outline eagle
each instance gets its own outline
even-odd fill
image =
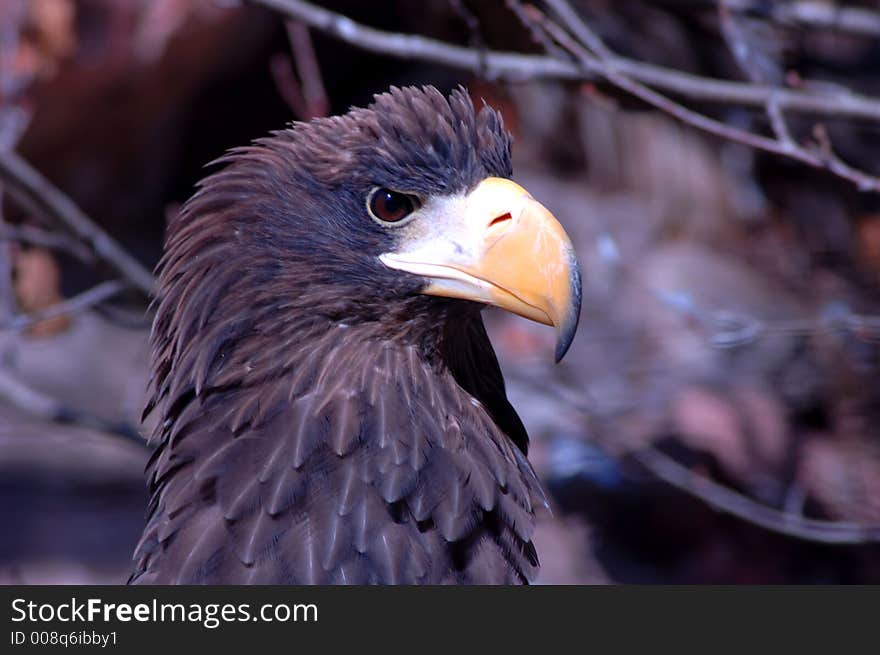
[[[556,328],[556,361],[563,357],[577,329],[581,295],[580,274],[570,239],[551,213],[511,179],[511,139],[499,114],[484,103],[479,112],[463,87],[445,95],[433,87],[407,87],[376,95],[371,105],[338,116],[297,123],[222,156],[167,230],[165,253],[159,264],[146,414],[155,413],[147,475],[151,496],[146,527],[135,551],[132,584],[518,584],[534,580],[540,565],[533,541],[536,511],[548,503],[527,456],[528,432],[506,397],[504,380],[480,313],[489,304]]]

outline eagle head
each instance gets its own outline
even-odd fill
[[[557,328],[556,360],[562,359],[576,331],[580,305],[580,277],[571,242],[554,216],[511,179],[511,138],[497,112],[485,105],[478,113],[464,90],[455,90],[448,98],[432,87],[398,89],[376,96],[374,103],[340,116],[299,123],[222,157],[223,170],[207,178],[170,229],[160,279],[175,308],[197,292],[202,297],[193,310],[165,317],[183,322],[172,331],[191,336],[203,329],[217,305],[239,303],[238,312],[266,320],[259,330],[269,330],[279,311],[307,311],[314,317],[345,324],[370,321],[386,324],[389,330],[416,323],[428,330],[472,309],[491,304]]]

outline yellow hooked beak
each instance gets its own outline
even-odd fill
[[[555,326],[557,335],[555,354],[557,363],[564,355],[574,336],[579,319],[581,296],[581,279],[573,248],[569,238],[555,217],[522,187],[508,179],[490,177],[484,180],[469,194],[429,200],[419,211],[421,218],[405,226],[400,250],[379,256],[384,265],[425,277],[429,282],[422,293],[432,295],[465,299],[497,306],[540,323]]]

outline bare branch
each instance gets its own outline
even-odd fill
[[[860,190],[876,191],[878,187],[878,178],[857,169],[842,161],[834,152],[827,132],[823,126],[817,125],[814,129],[815,144],[811,147],[800,146],[793,137],[781,107],[774,96],[767,101],[766,110],[772,131],[789,156],[808,163],[812,166],[826,169],[840,177],[855,183]],[[752,82],[765,82],[768,66],[760,67],[761,59],[754,44],[754,39],[750,42],[738,21],[734,18],[731,8],[731,0],[719,0],[719,16],[723,35],[730,51],[742,71]]]
[[[19,331],[41,322],[61,316],[79,312],[105,301],[131,286],[126,282],[121,280],[113,280],[101,283],[82,293],[32,314],[23,314],[15,316],[0,325],[0,330],[12,330]]]
[[[840,177],[854,182],[861,191],[880,191],[880,178],[868,174],[853,167],[840,159],[834,151],[826,129],[822,124],[814,126],[813,133],[818,146],[811,151],[800,149],[804,154],[809,153],[818,158],[821,163],[820,167],[825,168]]]
[[[55,420],[61,413],[59,403],[53,398],[24,384],[18,377],[12,374],[4,367],[0,366],[0,398],[8,403],[25,411],[31,415],[50,420]]]
[[[286,21],[286,28],[299,78],[294,73],[291,57],[280,53],[270,58],[270,70],[280,95],[293,112],[296,117],[302,120],[309,120],[315,117],[326,116],[329,111],[329,104],[308,27],[302,23],[294,21]]]
[[[342,15],[300,0],[244,0],[252,4],[268,7],[346,42],[366,50],[399,58],[431,61],[480,74],[484,69],[494,77],[511,81],[521,81],[538,78],[594,81],[605,78],[599,70],[586,69],[578,63],[550,56],[490,51],[483,56],[471,48],[454,45],[426,37],[383,31],[358,23]],[[850,92],[829,94],[816,90],[789,89],[706,78],[613,55],[605,64],[638,82],[687,99],[717,104],[730,104],[763,109],[772,96],[782,109],[795,113],[880,122],[880,99]]]
[[[20,26],[15,24],[18,21],[9,21],[6,25],[0,29],[0,98],[13,92],[18,85],[17,77],[14,73],[15,67],[13,63],[18,39]],[[22,106],[7,101],[0,106],[0,151],[9,151],[13,150],[29,124],[31,119],[31,111]],[[13,315],[16,308],[13,278],[13,250],[10,243],[0,239],[0,319]],[[0,180],[0,229],[7,225],[4,215],[3,206],[4,185]],[[18,22],[22,16],[19,10]],[[4,355],[0,351],[0,359]]]
[[[778,85],[783,83],[785,76],[781,65],[778,60],[780,55],[775,37],[775,32],[765,33],[769,30],[764,29],[761,33],[757,33],[757,29],[744,21],[731,9],[730,0],[718,0],[718,12],[721,34],[736,64],[750,82]],[[756,23],[762,28],[767,28],[767,23]]]
[[[800,0],[784,2],[766,2],[766,0],[725,0],[730,9],[738,12],[757,11],[768,20],[784,26],[789,25],[802,28],[816,28],[861,36],[872,37],[880,37],[880,11],[866,7],[852,7],[828,0]],[[697,4],[696,0],[680,0],[679,3],[667,2],[663,4],[682,4],[690,7]],[[717,0],[702,0],[701,4],[712,7],[716,4]]]
[[[812,317],[766,320],[754,316],[723,310],[709,310],[698,305],[689,293],[660,291],[652,293],[663,305],[685,318],[705,335],[709,343],[718,348],[732,348],[754,343],[769,335],[810,336],[817,335],[844,334],[863,342],[872,343],[880,342],[880,316],[854,313],[844,305],[839,312],[827,313]]]
[[[287,31],[302,86],[302,94],[307,113],[304,119],[327,115],[330,108],[320,69],[308,27],[300,22],[287,21]]]
[[[654,447],[648,447],[631,453],[633,457],[659,479],[701,500],[718,511],[724,512],[771,531],[814,542],[840,545],[874,543],[880,542],[880,526],[863,525],[856,523],[810,519],[799,515],[775,509],[758,502],[687,468]]]
[[[306,120],[307,110],[303,92],[299,83],[295,76],[291,59],[287,54],[278,53],[269,58],[269,69],[277,91],[281,98],[292,112],[299,119]]]
[[[781,109],[775,99],[771,98],[768,102],[766,109],[773,133],[780,142],[790,151],[794,150],[798,147],[791,134]]]
[[[0,223],[0,241],[12,241],[34,245],[55,250],[66,252],[84,263],[92,263],[95,259],[94,254],[80,242],[65,234],[53,232],[31,225],[24,224],[20,225]]]
[[[793,141],[783,118],[783,110],[854,117],[852,101],[866,110],[865,102],[872,107],[869,115],[859,113],[859,117],[880,120],[880,104],[877,100],[851,94],[836,95],[833,109],[827,104],[832,96],[757,84],[746,84],[701,78],[644,64],[616,56],[579,16],[565,0],[547,0],[549,4],[560,17],[576,39],[532,7],[524,8],[517,2],[511,3],[521,20],[529,17],[558,43],[575,56],[577,65],[560,58],[494,52],[478,53],[473,50],[418,36],[384,32],[356,23],[346,17],[299,0],[248,0],[253,3],[270,7],[337,37],[366,49],[406,58],[426,59],[477,72],[489,71],[495,76],[511,79],[515,70],[519,80],[525,77],[550,77],[592,79],[604,79],[621,89],[683,122],[713,135],[757,149],[791,158],[812,167],[829,171],[856,184],[860,191],[880,192],[880,178],[858,170],[841,161],[827,148],[805,148]],[[652,86],[690,98],[760,107],[767,111],[777,138],[771,138],[732,126],[690,109],[661,94]],[[580,75],[573,75],[572,64],[579,70]]]
[[[145,294],[152,295],[154,288],[154,280],[150,272],[95,223],[67,196],[53,185],[41,174],[13,151],[0,151],[0,181],[11,196],[26,209],[48,221],[63,225],[90,246],[97,256],[108,263]]]
[[[110,421],[83,411],[68,406],[57,399],[40,390],[34,389],[3,367],[0,367],[0,399],[32,416],[59,423],[71,424],[99,431],[111,438],[123,438],[136,443],[143,448],[148,448],[146,441],[139,433],[136,427],[119,421]]]
[[[536,26],[529,16],[526,8],[521,0],[506,0],[506,5],[517,17],[520,21],[529,31],[533,41],[542,46],[545,51],[551,55],[558,58],[566,58],[566,53],[557,44],[547,37],[544,31]]]
[[[607,62],[613,62],[615,58],[614,54],[594,32],[572,7],[566,0],[547,0],[547,5],[557,14],[559,18],[568,28],[574,36],[598,58]]]
[[[789,21],[807,26],[824,28],[844,32],[875,37],[880,36],[880,15],[877,11],[862,7],[844,7],[832,2],[812,0],[805,0],[800,2],[786,3],[776,7],[771,6],[774,18],[783,22]]]
[[[769,531],[812,542],[839,545],[854,545],[880,542],[880,525],[865,525],[853,522],[812,519],[792,512],[790,507],[803,504],[789,501],[789,510],[780,510],[763,504],[688,468],[653,446],[649,445],[626,453],[657,478],[687,494],[696,498],[718,511],[726,513]],[[552,386],[554,397],[588,420],[597,418],[601,423],[609,418],[608,414],[591,406],[581,392],[547,382],[554,376],[531,375],[515,375],[517,381],[545,394]],[[619,435],[619,430],[601,429],[590,431],[594,443],[608,452],[610,456],[620,459],[620,443],[614,443],[603,434]]]
[[[531,14],[539,25],[561,45],[571,52],[585,69],[600,75],[612,84],[684,123],[713,135],[760,150],[788,157],[814,168],[825,170],[854,183],[860,191],[880,192],[880,178],[856,169],[837,158],[827,142],[823,147],[810,149],[799,146],[789,138],[783,141],[758,134],[718,121],[686,107],[632,78],[618,68],[615,59],[608,59],[609,51],[595,33],[572,11],[576,23],[568,28],[582,34],[590,46],[576,41],[557,24],[549,20],[535,8],[531,8]],[[783,108],[778,95],[770,94],[764,108],[776,107],[778,123],[773,127],[780,130],[783,123],[781,112]],[[564,0],[549,0],[553,5],[568,5]],[[786,127],[784,134],[789,134]]]
[[[488,48],[482,32],[479,20],[475,13],[467,7],[463,0],[450,0],[450,4],[454,11],[464,22],[467,27],[469,34],[469,43],[472,48],[476,49],[480,57],[480,75],[487,78],[491,78],[491,74],[487,69],[485,58]]]

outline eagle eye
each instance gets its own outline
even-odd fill
[[[395,223],[400,221],[417,209],[419,205],[418,199],[413,196],[388,189],[383,187],[374,189],[369,196],[367,205],[371,215],[381,221],[388,223]]]

